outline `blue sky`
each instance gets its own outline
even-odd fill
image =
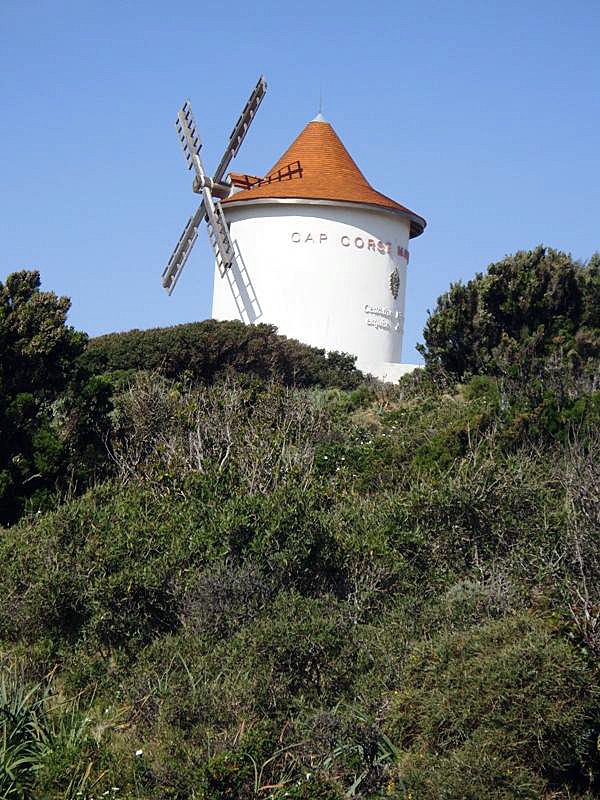
[[[159,284],[162,269],[195,202],[172,122],[181,101],[190,96],[204,142],[203,157],[208,168],[216,166],[227,136],[260,72],[265,73],[270,89],[233,168],[264,174],[317,110],[321,85],[326,115],[371,183],[429,220],[425,234],[412,242],[408,284],[404,361],[414,360],[428,310],[453,280],[466,279],[507,254],[542,242],[586,260],[600,245],[600,2],[560,2],[329,2],[187,3],[0,0],[0,248],[0,280],[15,269],[39,268],[44,287],[72,297],[71,324],[92,334],[204,319],[210,315],[213,266],[208,242],[203,231],[174,295],[169,299]]]

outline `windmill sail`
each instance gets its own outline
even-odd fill
[[[205,214],[203,201],[193,216],[189,219],[179,240],[162,274],[162,285],[167,290],[170,295],[173,291],[189,255],[198,235],[198,227]]]
[[[182,146],[185,159],[189,169],[196,168],[196,164],[194,156],[199,156],[202,143],[198,134],[196,124],[193,116],[190,102],[187,99],[178,113],[175,125]]]
[[[207,177],[200,155],[202,144],[189,100],[185,102],[178,112],[175,125],[188,168],[196,173],[193,185],[194,191],[202,194],[203,200],[194,215],[189,219],[162,275],[162,285],[170,295],[173,291],[198,236],[198,228],[203,217],[207,223],[209,238],[221,277],[225,276],[237,262],[227,223],[219,198],[227,196],[231,190],[231,182],[223,183],[223,178],[231,161],[238,152],[265,94],[267,86],[265,79],[261,76],[253,90],[231,134],[224,154],[213,177]],[[229,274],[228,279],[230,283],[237,279]]]
[[[228,144],[224,154],[215,172],[214,177],[215,182],[221,182],[231,161],[237,154],[266,92],[267,86],[266,81],[262,75],[259,79],[230,136]]]

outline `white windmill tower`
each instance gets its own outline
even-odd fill
[[[206,176],[199,154],[201,145],[188,102],[180,110],[176,123],[189,167],[195,169],[194,191],[201,193],[204,199],[188,224],[163,274],[163,286],[171,293],[196,239],[198,226],[204,217],[216,258],[212,315],[216,320],[239,319],[247,323],[266,322],[276,325],[281,333],[314,346],[356,354],[358,367],[381,378],[393,380],[407,370],[401,359],[409,239],[422,234],[426,224],[423,218],[372,188],[331,126],[320,114],[308,124],[264,178],[231,172],[224,181],[227,167],[237,152],[267,88],[261,76],[232,133],[224,155],[212,179]]]

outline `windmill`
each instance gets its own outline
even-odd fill
[[[188,100],[178,112],[176,126],[189,169],[194,170],[193,191],[201,195],[200,205],[187,223],[161,278],[168,293],[172,292],[196,240],[201,222],[205,220],[215,257],[211,318],[218,320],[262,321],[275,326],[282,334],[317,347],[356,355],[358,367],[379,377],[395,380],[407,368],[401,361],[409,240],[421,235],[427,223],[421,216],[373,188],[348,152],[330,123],[319,113],[304,128],[264,177],[228,172],[229,165],[238,152],[266,92],[266,82],[261,75],[234,128],[213,177],[208,177],[200,156],[201,142]]]
[[[267,86],[265,79],[261,75],[229,137],[228,144],[212,178],[207,176],[200,155],[202,145],[189,101],[185,102],[177,114],[176,127],[188,168],[195,171],[192,190],[202,196],[202,201],[194,214],[190,217],[162,275],[162,284],[170,296],[173,291],[198,236],[198,228],[202,220],[206,220],[210,243],[222,278],[235,262],[236,256],[229,230],[221,205],[221,199],[228,197],[232,190],[232,183],[224,180],[228,166],[238,152],[266,92]],[[252,176],[243,176],[251,180]]]

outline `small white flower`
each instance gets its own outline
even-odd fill
[[[328,457],[326,454],[324,457],[324,460],[327,460],[328,458]]]
[[[138,757],[144,754],[142,749],[137,749],[135,753],[135,756]]]

